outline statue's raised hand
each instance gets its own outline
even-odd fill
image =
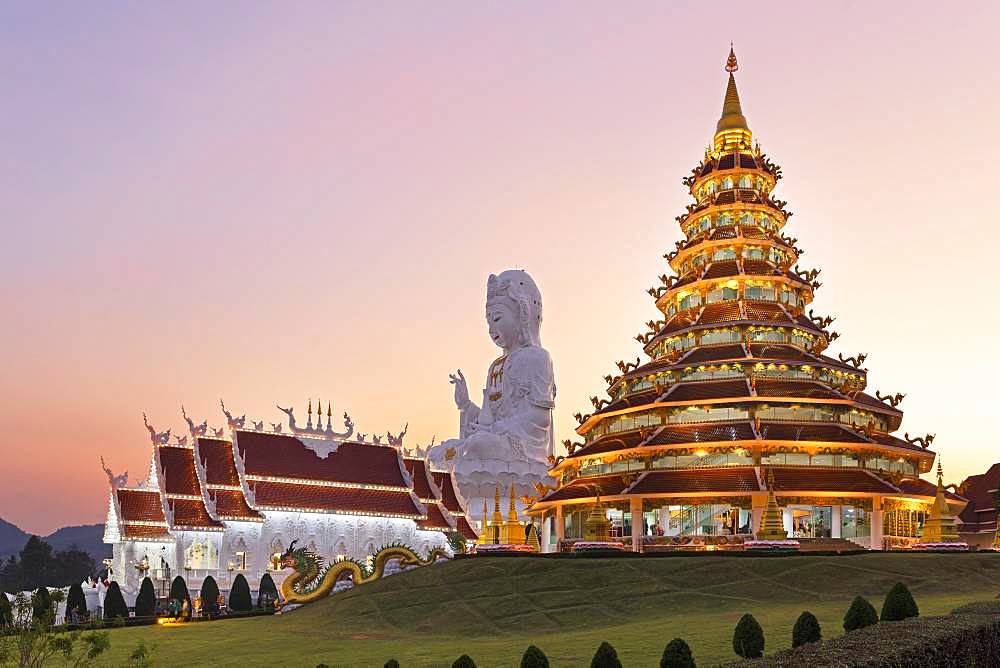
[[[460,369],[454,374],[449,374],[450,382],[455,386],[454,393],[454,397],[457,407],[461,410],[467,407],[470,402],[466,380]]]

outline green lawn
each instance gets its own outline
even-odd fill
[[[764,628],[767,654],[790,646],[791,627],[801,611],[809,608],[819,619],[826,637],[840,635],[842,615],[855,595],[866,595],[879,610],[885,593],[897,580],[908,584],[924,614],[943,614],[964,603],[996,597],[1000,589],[1000,555],[869,554],[835,557],[742,558],[715,556],[692,558],[595,559],[485,558],[463,560],[393,576],[280,616],[165,627],[141,627],[112,631],[111,663],[120,664],[140,639],[155,645],[156,665],[314,666],[321,662],[334,666],[379,666],[392,657],[403,666],[448,666],[459,654],[469,653],[479,666],[516,666],[526,645],[534,643],[544,650],[554,666],[587,666],[598,644],[606,639],[616,647],[625,667],[656,666],[664,645],[676,635],[687,639],[700,666],[736,659],[731,647],[732,630],[742,613],[752,612]]]

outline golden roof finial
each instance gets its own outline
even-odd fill
[[[725,69],[729,74],[738,70],[738,63],[734,51],[733,43],[731,41],[731,46]]]
[[[496,485],[495,496],[495,505],[494,512],[499,513],[500,511],[500,484],[498,481]]]
[[[332,406],[330,401],[328,401],[327,415],[328,419],[332,417]]]
[[[510,488],[509,510],[514,511],[516,507],[515,504],[515,486],[512,480]]]
[[[940,457],[937,463],[937,472],[938,486],[943,488],[943,471],[940,459]]]
[[[307,413],[311,415],[312,412],[311,397],[308,401],[308,406]]]

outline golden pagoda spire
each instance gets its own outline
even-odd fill
[[[943,481],[943,475],[941,463],[939,458],[937,468],[937,489],[935,499],[932,505],[929,515],[924,524],[921,543],[937,543],[958,542],[959,538],[954,517],[951,513],[947,503]]]
[[[757,530],[757,539],[768,541],[784,540],[788,538],[788,533],[784,527],[781,508],[777,505],[774,489],[773,469],[769,467],[767,481],[768,499],[761,518],[760,524]]]
[[[515,486],[513,480],[512,480],[510,488],[510,493],[508,517],[508,522],[519,522],[518,516],[515,503]]]
[[[732,44],[725,68],[729,75],[721,117],[718,122],[714,142],[716,151],[734,148],[744,145],[749,148],[752,140],[752,135],[742,111],[734,73],[739,67]]]

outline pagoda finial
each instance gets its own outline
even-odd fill
[[[499,514],[500,510],[500,483],[497,481],[495,493],[495,497],[494,512]]]
[[[726,71],[730,73],[737,71],[739,69],[737,59],[734,50],[733,44],[731,41],[730,48],[731,46],[725,69]]]
[[[515,486],[513,480],[512,480],[510,488],[509,509],[510,511],[514,511],[516,507],[515,504]]]
[[[937,476],[938,484],[937,482],[939,488],[943,487],[943,471],[941,462],[939,457],[937,465]]]
[[[312,413],[312,408],[311,397],[308,401],[308,404],[307,413],[311,415]]]

